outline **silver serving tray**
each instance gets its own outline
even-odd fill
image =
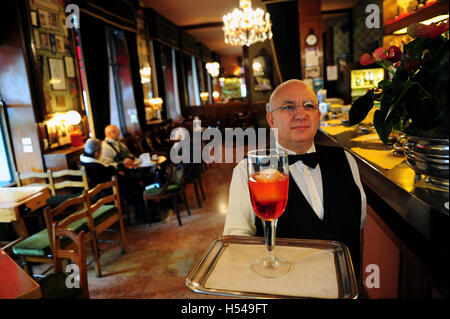
[[[188,288],[195,292],[223,296],[251,298],[305,298],[304,296],[294,297],[290,296],[247,292],[208,288],[204,286],[209,276],[223,253],[231,243],[236,244],[243,244],[264,245],[264,238],[260,237],[238,236],[224,236],[214,240],[202,256],[192,267],[186,279],[186,284]],[[339,290],[338,299],[356,299],[358,296],[358,289],[352,263],[348,249],[345,245],[335,241],[321,240],[312,240],[276,238],[276,246],[301,247],[328,250],[334,253],[334,257]]]

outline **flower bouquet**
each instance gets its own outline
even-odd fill
[[[391,74],[390,79],[386,79],[378,83],[378,87],[375,87],[353,102],[349,115],[349,124],[354,125],[363,121],[376,102],[379,101],[379,108],[375,109],[373,121],[374,126],[381,140],[386,144],[392,130],[397,130],[413,136],[418,136],[430,138],[448,138],[449,134],[448,120],[448,109],[449,48],[448,39],[441,35],[448,30],[448,23],[425,25],[417,23],[408,26],[408,34],[415,39],[404,46],[404,52],[394,45],[385,50],[380,47],[371,54],[365,53],[360,59],[360,65],[379,64]]]

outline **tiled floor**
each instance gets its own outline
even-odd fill
[[[181,212],[182,226],[178,226],[176,216],[171,209],[163,213],[164,218],[161,222],[155,223],[150,226],[141,224],[135,220],[133,212],[130,225],[125,217],[126,244],[126,254],[121,255],[118,245],[104,243],[101,261],[103,277],[97,279],[93,267],[89,268],[88,275],[90,298],[207,298],[207,295],[192,292],[185,286],[185,279],[194,261],[202,255],[205,250],[214,239],[222,235],[223,228],[228,205],[228,189],[234,164],[215,164],[203,174],[202,179],[206,197],[206,201],[202,201],[202,208],[198,208],[193,185],[189,185],[186,191],[192,216],[188,216],[186,209]],[[107,236],[118,238],[118,233],[108,233]],[[184,209],[184,204],[178,206]]]

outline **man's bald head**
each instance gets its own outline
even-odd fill
[[[275,107],[279,107],[275,104],[277,100],[283,92],[287,90],[298,90],[300,94],[301,93],[307,91],[312,94],[311,95],[315,97],[315,101],[317,104],[317,98],[313,90],[303,81],[296,79],[292,79],[284,82],[277,86],[271,95],[269,101],[266,106],[266,111],[269,112],[275,108]]]
[[[316,94],[305,82],[293,79],[282,83],[274,90],[267,105],[266,119],[270,127],[275,130],[276,138],[279,144],[286,148],[299,154],[303,154],[312,146],[315,135],[318,129],[321,115],[318,109],[318,103]]]
[[[120,136],[120,131],[116,125],[113,125],[111,124],[105,127],[105,137],[113,139],[118,140]]]

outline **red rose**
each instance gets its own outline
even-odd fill
[[[388,57],[385,53],[383,47],[381,47],[377,48],[374,52],[374,56],[376,61],[387,59]]]
[[[407,72],[412,72],[416,70],[420,65],[420,62],[418,60],[412,59],[408,59],[403,62],[404,67]]]
[[[387,60],[388,60],[392,63],[396,63],[396,62],[400,61],[402,54],[401,49],[396,46],[392,46],[388,49],[388,53]]]
[[[369,65],[374,63],[375,61],[375,60],[370,54],[366,53],[362,55],[360,59],[360,64],[363,66]]]
[[[407,33],[411,36],[415,38],[435,38],[439,36],[448,30],[448,23],[445,24],[441,23],[438,25],[437,23],[433,23],[429,25],[425,25],[420,23],[415,23],[408,26]]]
[[[432,60],[432,58],[431,54],[428,49],[427,49],[423,51],[421,58],[422,62],[426,62]]]

